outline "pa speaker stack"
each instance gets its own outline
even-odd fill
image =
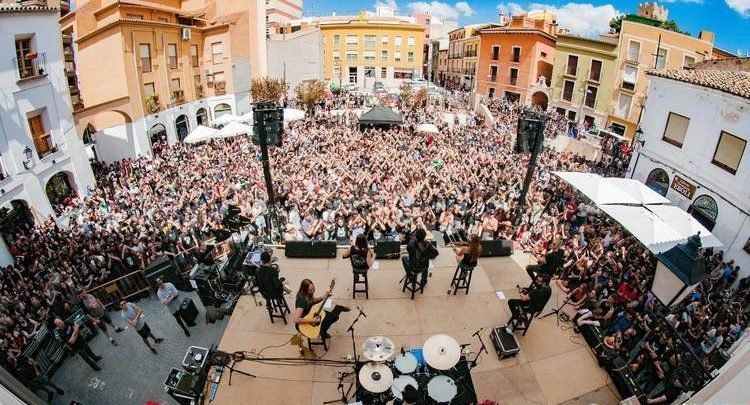
[[[377,259],[396,259],[400,258],[401,246],[400,242],[396,241],[377,241],[374,247],[374,251]]]

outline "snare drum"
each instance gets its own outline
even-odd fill
[[[427,385],[427,391],[430,398],[437,402],[442,403],[450,402],[457,394],[457,388],[453,379],[444,375],[439,375],[431,378]]]
[[[410,352],[406,352],[404,353],[400,353],[395,357],[394,362],[394,367],[402,374],[409,374],[415,371],[417,367],[418,363],[417,357]]]

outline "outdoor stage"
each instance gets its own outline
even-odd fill
[[[451,335],[460,343],[470,343],[473,351],[479,350],[479,341],[471,335],[482,327],[487,327],[481,335],[490,352],[481,356],[479,365],[471,372],[478,399],[492,399],[502,404],[616,403],[618,399],[606,372],[600,368],[584,340],[565,325],[558,327],[554,316],[534,320],[526,336],[516,335],[522,351],[515,357],[499,360],[489,337],[491,327],[505,324],[510,316],[506,301],[499,301],[495,291],[504,291],[509,298],[517,297],[516,284],[529,285],[529,278],[523,269],[530,259],[526,253],[517,253],[510,257],[481,258],[473,276],[469,295],[462,291],[455,296],[446,294],[456,265],[452,250],[440,247],[440,256],[434,260],[434,269],[424,292],[412,301],[407,293],[402,293],[399,281],[404,273],[400,260],[378,260],[380,268],[369,272],[369,300],[359,293],[356,300],[351,300],[352,276],[349,261],[341,258],[341,249],[336,259],[286,259],[283,250],[276,251],[282,276],[288,280],[293,291],[286,299],[290,307],[294,307],[294,295],[302,278],[310,278],[316,285],[316,295],[323,294],[333,276],[338,281],[333,295],[335,303],[349,306],[353,311],[343,315],[330,331],[332,338],[328,354],[318,345],[314,352],[325,359],[342,360],[352,352],[351,341],[346,330],[357,313],[356,306],[360,306],[367,315],[355,327],[358,350],[366,337],[381,335],[390,338],[397,347],[421,347],[427,338],[438,333]],[[228,386],[228,371],[224,373],[214,402],[218,404],[318,404],[338,398],[338,372],[351,370],[318,365],[288,366],[245,361],[236,364],[236,369],[255,374],[255,379],[236,373]],[[256,306],[252,296],[244,296],[239,300],[219,346],[222,351],[258,351],[267,346],[274,346],[263,351],[263,357],[299,357],[298,346],[289,344],[281,345],[296,333],[290,315],[286,326],[279,318],[272,324],[264,307]],[[553,285],[553,295],[544,313],[563,302],[564,296]]]

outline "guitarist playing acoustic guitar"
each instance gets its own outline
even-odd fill
[[[340,305],[336,305],[333,310],[329,312],[322,309],[326,299],[330,296],[336,280],[332,279],[329,291],[323,297],[315,297],[315,286],[312,281],[308,279],[304,279],[301,283],[296,297],[295,304],[294,321],[298,331],[308,338],[314,339],[320,336],[324,339],[330,338],[327,332],[331,325],[337,321],[341,312],[349,312],[350,308]]]

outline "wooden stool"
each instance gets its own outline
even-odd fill
[[[519,318],[512,317],[508,324],[513,328],[514,331],[522,330],[523,332],[522,336],[524,336],[528,330],[533,319],[535,317],[541,313],[541,311],[534,311],[528,308],[521,307],[519,308],[520,316]]]
[[[264,297],[271,322],[274,323],[274,318],[281,318],[287,325],[287,321],[285,315],[291,312],[289,308],[285,298],[282,296],[280,297],[272,298],[268,298]]]
[[[465,267],[459,264],[455,270],[451,284],[451,286],[453,289],[453,295],[456,295],[459,289],[464,289],[467,295],[468,294],[473,272],[475,267]]]
[[[416,292],[418,291],[423,294],[424,288],[425,283],[426,285],[426,280],[421,280],[420,271],[407,271],[404,280],[404,284],[402,289],[402,293],[408,290],[411,294],[411,299],[413,300]]]
[[[356,293],[365,293],[367,299],[369,299],[369,295],[368,290],[369,290],[368,277],[368,270],[362,271],[356,271],[356,269],[353,273],[353,283],[352,298],[355,298]],[[359,285],[363,285],[365,289],[358,289],[357,286]]]
[[[310,338],[306,339],[308,340],[308,346],[309,350],[313,351],[313,346],[319,345],[323,346],[325,351],[327,352],[328,350],[328,346],[325,338],[323,338],[321,334],[317,339],[318,340],[314,340]]]

